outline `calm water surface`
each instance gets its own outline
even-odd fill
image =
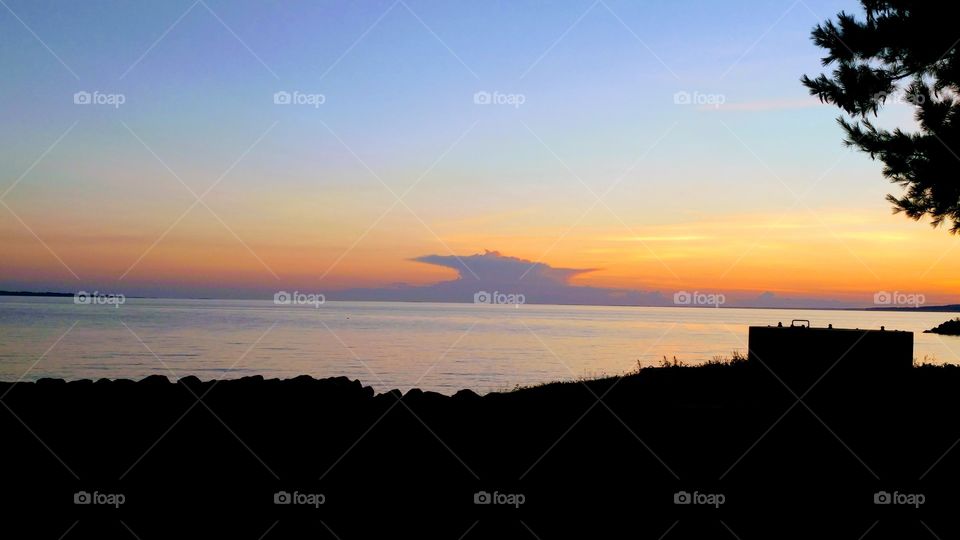
[[[850,311],[564,306],[331,302],[318,306],[276,306],[270,301],[131,299],[119,307],[74,304],[72,298],[0,297],[0,380],[34,380],[45,376],[69,379],[136,378],[159,373],[172,379],[193,374],[203,379],[234,378],[255,374],[283,378],[306,374],[317,377],[342,376],[359,379],[379,391],[417,387],[447,393],[466,387],[482,393],[527,384],[627,372],[641,365],[658,364],[665,355],[693,364],[746,349],[747,327],[808,318],[816,326],[901,329],[915,332],[914,357],[936,363],[960,363],[960,338],[919,333],[950,318],[951,314]]]

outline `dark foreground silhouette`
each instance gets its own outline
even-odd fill
[[[960,318],[949,320],[931,329],[925,331],[925,333],[933,333],[947,335],[960,335]]]
[[[423,538],[740,538],[952,538],[958,530],[954,512],[960,505],[960,452],[953,448],[960,436],[960,368],[920,367],[882,376],[829,372],[810,386],[788,388],[774,376],[744,362],[721,365],[646,369],[627,377],[555,384],[481,397],[467,390],[451,396],[419,391],[379,393],[346,378],[271,380],[254,377],[220,382],[152,377],[139,381],[0,383],[3,466],[2,504],[5,526],[25,528],[30,538]]]

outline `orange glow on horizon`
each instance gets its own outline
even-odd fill
[[[660,225],[624,224],[588,220],[574,229],[534,228],[519,234],[499,230],[484,235],[477,232],[476,218],[446,221],[432,231],[408,213],[397,211],[371,230],[358,220],[325,230],[303,227],[305,218],[286,216],[282,228],[307,232],[283,233],[277,225],[263,229],[257,218],[231,220],[230,230],[209,215],[192,215],[151,248],[162,229],[131,225],[126,235],[100,234],[94,229],[65,233],[73,229],[53,220],[34,230],[82,279],[114,285],[156,283],[197,287],[266,288],[289,284],[326,290],[401,284],[424,285],[456,278],[453,270],[410,260],[428,254],[467,256],[487,249],[560,268],[594,268],[571,279],[573,285],[664,291],[681,289],[743,292],[755,295],[767,291],[788,296],[843,299],[862,303],[877,290],[915,291],[947,303],[960,291],[960,280],[953,271],[960,263],[960,250],[953,250],[960,239],[898,216],[838,209],[815,214],[801,209],[785,214],[731,214]],[[19,223],[9,215],[0,219],[0,232],[8,248],[5,278],[74,281],[70,273]],[[126,278],[118,278],[132,266]]]

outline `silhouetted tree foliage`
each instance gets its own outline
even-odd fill
[[[822,74],[814,79],[803,76],[802,83],[823,102],[834,104],[850,115],[850,121],[841,116],[838,121],[846,133],[845,144],[858,148],[884,163],[883,176],[905,188],[904,196],[887,195],[896,213],[902,212],[915,221],[929,214],[934,228],[948,222],[952,233],[960,232],[960,127],[960,103],[957,99],[960,79],[960,57],[957,47],[960,36],[960,2],[923,0],[860,0],[866,12],[865,20],[843,11],[811,32],[814,43],[827,51],[823,66],[836,65],[830,76]],[[891,132],[876,127],[867,116],[876,114],[888,99],[903,99],[914,107],[919,131],[908,133],[898,128]]]

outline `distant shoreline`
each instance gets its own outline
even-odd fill
[[[18,291],[0,291],[0,296],[15,296],[38,297],[73,297],[74,293],[48,292],[40,292]]]
[[[811,311],[874,311],[897,312],[934,312],[953,313],[960,312],[960,304],[950,304],[946,305],[911,307],[795,307],[769,306],[720,306],[712,309],[739,309]],[[708,306],[660,305],[591,304],[569,304],[531,303],[528,305],[549,306],[564,306],[636,308],[702,308]],[[0,297],[12,296],[17,297],[40,297],[67,298],[75,296],[75,293],[48,291],[35,292],[31,291],[6,291],[0,290]],[[375,303],[379,302],[420,304],[425,303],[456,304],[471,304],[467,302],[446,301],[388,300],[331,300],[337,302],[354,302]],[[152,299],[187,300],[266,300],[263,298],[228,298],[192,297],[137,297],[131,296],[127,298]]]
[[[4,291],[0,290],[0,296],[40,297],[71,298],[77,296],[77,293],[70,293],[46,291],[37,292],[25,291]],[[153,298],[151,297],[147,297],[131,296],[127,298]]]

